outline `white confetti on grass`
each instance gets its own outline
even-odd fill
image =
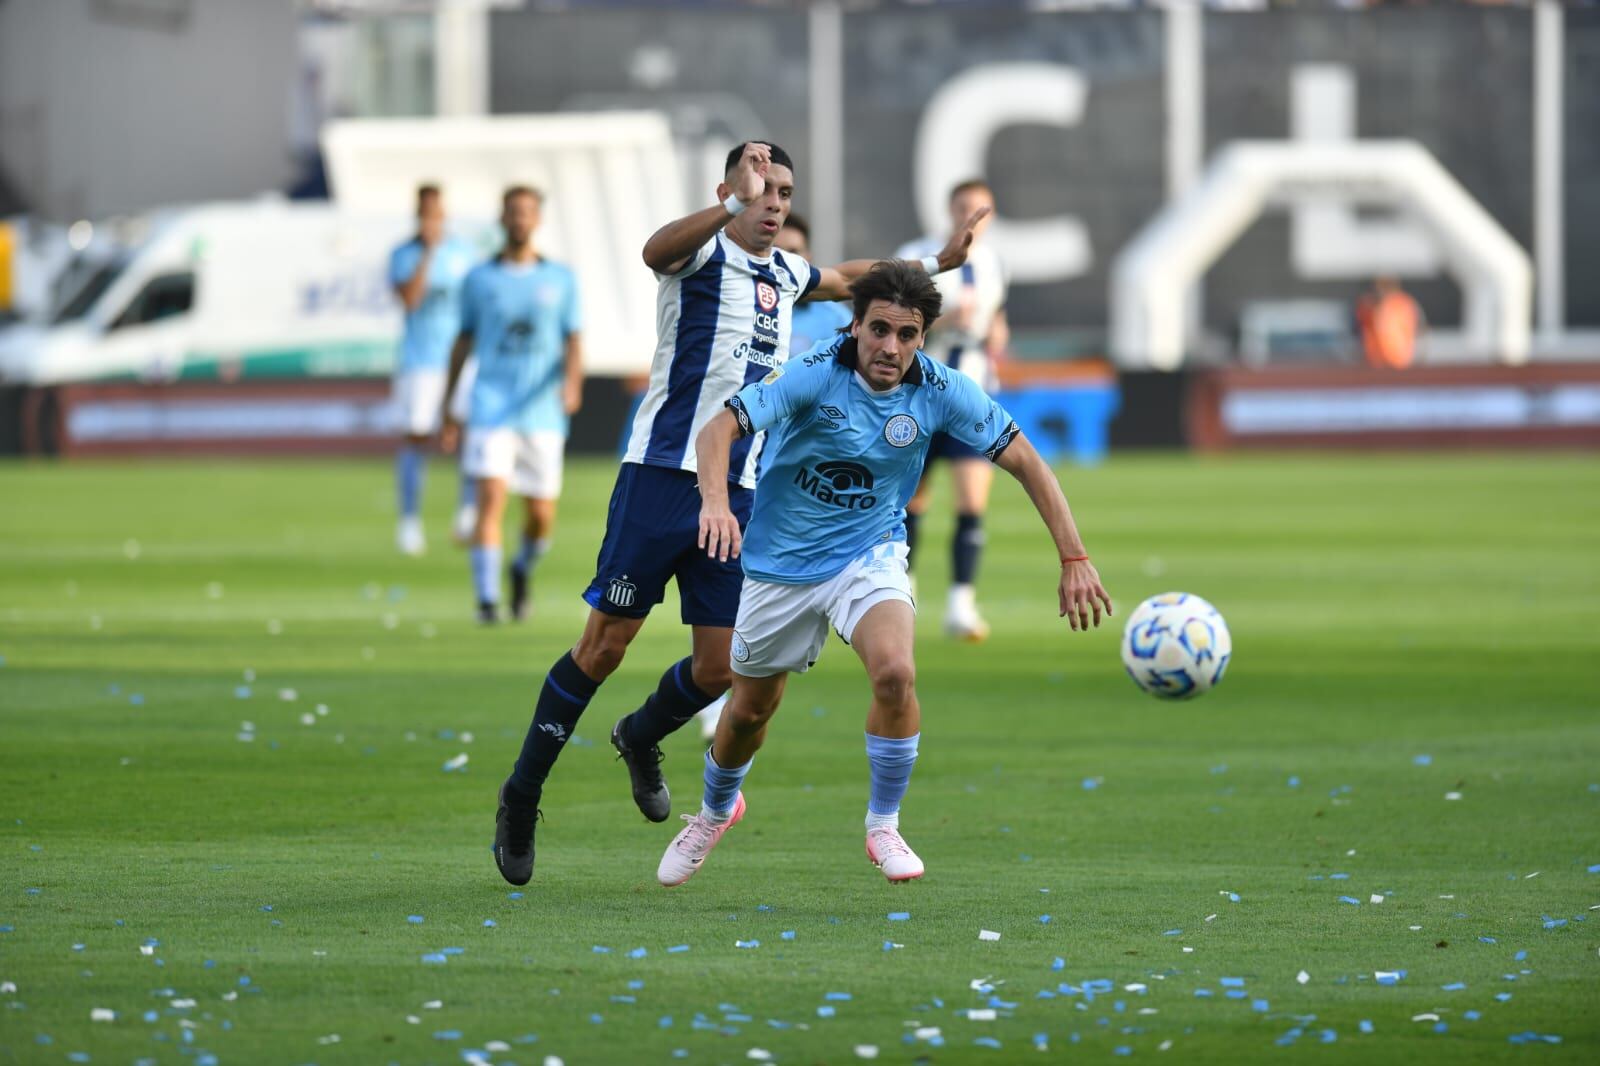
[[[1307,971],[1302,970],[1297,974],[1296,979],[1297,983],[1303,986],[1307,984],[1310,980],[1310,976]]]
[[[1001,938],[1001,933],[996,931],[981,929],[979,933],[979,937],[980,941],[999,941]]]
[[[878,1047],[874,1045],[856,1045],[853,1050],[855,1055],[859,1058],[869,1060],[877,1058],[879,1053]]]
[[[91,1009],[90,1016],[91,1022],[98,1023],[109,1023],[114,1022],[116,1018],[116,1014],[114,1010],[107,1008],[96,1007]]]

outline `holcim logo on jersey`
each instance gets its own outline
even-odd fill
[[[765,351],[748,341],[742,341],[733,350],[732,354],[733,358],[746,361],[752,364],[774,368],[778,366],[777,356],[775,352]]]
[[[815,465],[814,472],[801,465],[796,475],[795,484],[821,502],[830,504],[849,510],[869,510],[877,504],[877,498],[870,492],[874,484],[874,476],[868,468],[857,463],[845,461],[826,461]]]

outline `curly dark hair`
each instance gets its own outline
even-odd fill
[[[872,302],[880,300],[920,312],[924,331],[929,329],[942,311],[942,297],[931,277],[918,262],[887,258],[878,262],[866,273],[851,283],[853,316],[859,323]]]

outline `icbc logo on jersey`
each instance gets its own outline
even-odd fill
[[[756,292],[758,303],[761,308],[769,312],[775,309],[778,304],[778,292],[771,284],[761,280],[756,286]]]

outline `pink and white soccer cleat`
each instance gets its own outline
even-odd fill
[[[867,830],[865,846],[867,855],[874,865],[878,866],[890,882],[901,882],[921,878],[924,873],[924,865],[922,861],[903,839],[896,827],[879,827]]]
[[[674,839],[666,850],[658,867],[658,880],[663,886],[672,887],[685,883],[701,866],[710,852],[729,828],[738,823],[746,812],[746,803],[740,792],[730,816],[726,822],[714,822],[705,818],[703,811],[681,816],[688,824]]]

